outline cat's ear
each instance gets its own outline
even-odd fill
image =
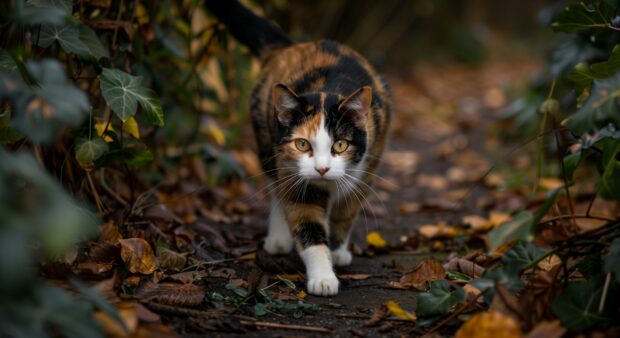
[[[276,115],[278,120],[282,125],[287,126],[290,124],[294,113],[301,108],[301,103],[299,97],[287,86],[281,83],[275,85],[272,91],[272,100],[275,110]]]
[[[340,102],[338,109],[344,114],[349,116],[357,127],[362,129],[366,127],[369,112],[372,101],[372,88],[369,86],[365,86],[360,88]]]

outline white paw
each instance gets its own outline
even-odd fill
[[[292,236],[289,231],[282,231],[269,234],[265,240],[264,248],[268,253],[272,255],[281,254],[287,254],[291,252],[293,247],[294,243]]]
[[[332,261],[335,266],[348,266],[351,264],[352,260],[352,256],[351,252],[347,249],[343,247],[340,248],[331,252],[332,260]]]
[[[320,276],[314,277],[310,276],[307,285],[307,290],[309,294],[320,296],[332,296],[338,293],[339,282],[336,276],[332,273],[331,275]]]

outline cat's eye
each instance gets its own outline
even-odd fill
[[[338,140],[333,144],[332,148],[335,153],[341,153],[347,150],[347,149],[349,145],[348,141],[344,140]]]
[[[308,140],[304,139],[296,139],[295,141],[295,145],[298,150],[304,152],[311,150],[311,146]]]

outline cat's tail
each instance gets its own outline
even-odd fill
[[[258,16],[238,2],[237,0],[206,0],[206,8],[217,17],[220,21],[226,25],[230,33],[240,42],[248,47],[255,56],[262,57],[271,50],[291,45],[293,42],[281,29],[266,19]]]

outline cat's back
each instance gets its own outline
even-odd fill
[[[351,48],[331,40],[321,40],[317,41],[295,44],[291,46],[274,51],[264,59],[257,87],[257,94],[264,100],[268,100],[271,87],[277,83],[284,83],[298,94],[321,91],[334,93],[346,96],[363,86],[372,86],[374,94],[373,98],[383,103],[388,100],[390,95],[388,86],[364,57],[360,55]]]

